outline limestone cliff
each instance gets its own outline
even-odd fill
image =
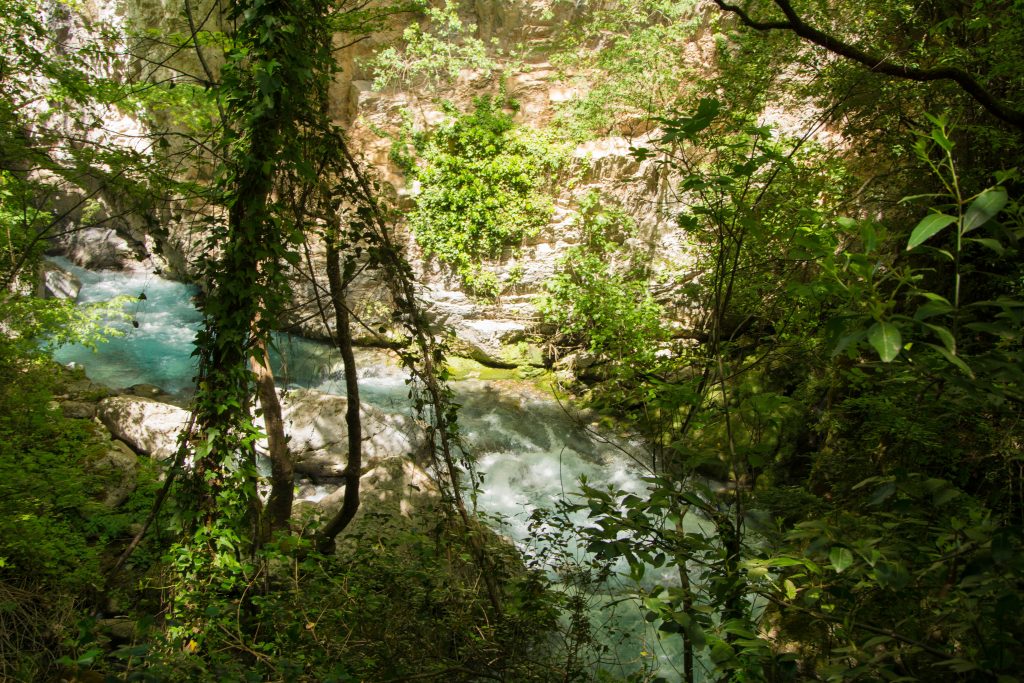
[[[415,269],[425,310],[454,333],[456,351],[486,363],[507,366],[543,363],[544,330],[538,326],[537,299],[566,249],[580,240],[575,219],[578,197],[597,189],[634,217],[640,229],[628,246],[656,266],[663,263],[679,269],[686,260],[686,243],[674,226],[673,201],[665,175],[653,162],[638,163],[630,154],[630,147],[641,145],[653,134],[637,121],[613,135],[580,143],[571,153],[573,183],[550,183],[554,209],[549,223],[507,258],[487,265],[505,287],[496,301],[481,300],[468,295],[448,267],[434,259],[425,259],[412,234],[401,224],[396,227]],[[424,130],[445,118],[440,102],[448,101],[465,111],[474,96],[502,90],[518,103],[516,123],[540,128],[551,120],[558,106],[581,93],[580,79],[569,81],[549,61],[555,38],[580,7],[572,3],[550,3],[543,0],[479,0],[461,5],[463,25],[476,25],[474,37],[485,47],[494,70],[463,69],[452,79],[427,85],[414,79],[377,90],[370,60],[379,49],[399,45],[406,24],[424,19],[409,14],[393,18],[391,28],[354,43],[350,36],[338,35],[340,73],[331,90],[331,115],[348,130],[352,147],[387,188],[400,208],[407,209],[415,202],[416,188],[389,157],[392,142],[387,136],[405,119]],[[160,267],[187,279],[197,239],[191,227],[167,207],[154,207],[149,217],[129,216],[105,226],[105,234],[81,233],[63,243],[65,252],[81,265],[124,267],[148,258],[143,267]],[[85,6],[87,16],[97,22],[166,31],[188,30],[179,6],[153,0],[132,0],[122,3],[93,0]],[[205,69],[216,69],[216,60],[205,66],[186,50],[157,69],[147,67],[145,43],[136,44],[137,69],[151,78],[192,74],[202,79]],[[357,312],[371,323],[380,317],[378,284],[369,276],[357,284]],[[326,333],[307,305],[292,314],[304,333],[316,338]],[[109,128],[138,130],[140,123],[131,117],[109,111]],[[89,27],[72,21],[66,28],[70,40],[84,39]],[[199,2],[191,13],[217,23],[217,13]],[[101,198],[104,212],[114,215],[116,198]],[[308,300],[308,287],[297,281],[296,301]],[[114,257],[98,258],[113,249]]]

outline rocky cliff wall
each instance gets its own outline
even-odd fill
[[[644,143],[650,132],[634,137],[618,135],[580,143],[571,153],[572,184],[552,184],[554,210],[549,223],[510,257],[487,265],[503,283],[518,280],[495,301],[483,301],[467,294],[446,265],[424,257],[412,234],[401,224],[396,227],[416,270],[425,311],[453,331],[456,351],[486,363],[507,366],[543,363],[544,330],[538,324],[537,300],[566,250],[580,240],[575,220],[578,198],[595,189],[616,202],[635,218],[640,230],[628,246],[654,263],[678,268],[686,262],[687,246],[674,225],[674,205],[664,173],[650,162],[639,163],[630,156],[630,147]],[[396,44],[409,17],[394,21],[392,27],[337,52],[342,69],[331,90],[331,114],[348,130],[352,148],[391,192],[399,207],[406,209],[413,203],[416,188],[389,157],[391,141],[380,132],[394,131],[402,116],[411,116],[415,126],[426,129],[445,118],[440,103],[447,100],[466,111],[474,96],[503,90],[520,104],[515,118],[520,125],[539,127],[550,121],[558,105],[580,94],[579,81],[567,82],[550,62],[551,41],[579,9],[572,3],[549,4],[541,0],[475,0],[461,9],[465,23],[476,25],[476,33],[498,69],[490,74],[464,69],[451,81],[427,87],[413,81],[375,91],[369,61],[376,50]],[[83,232],[64,242],[65,252],[79,264],[106,267],[156,267],[188,279],[198,238],[186,223],[174,224],[173,211],[158,209],[148,220],[161,222],[160,245],[139,216],[113,222],[103,234]],[[96,21],[170,31],[187,29],[178,4],[159,0],[128,0],[124,2],[89,1],[86,12]],[[371,325],[386,317],[381,286],[370,275],[358,284],[356,309]],[[194,53],[178,54],[163,70],[145,71],[153,77],[203,73]],[[292,320],[309,336],[322,337],[326,332],[311,305],[297,307]],[[113,128],[126,121],[137,131],[138,121],[111,113]],[[192,13],[218,21],[216,11],[198,5]],[[69,39],[79,39],[86,26],[68,25]],[[301,302],[313,293],[297,282],[296,300]],[[375,340],[361,328],[355,333],[367,343]],[[352,41],[349,36],[337,36],[339,47]],[[322,257],[314,246],[316,265],[322,271]]]

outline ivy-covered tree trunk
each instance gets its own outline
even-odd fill
[[[210,290],[202,305],[206,323],[198,343],[204,356],[196,402],[197,421],[203,443],[197,453],[195,479],[204,490],[199,500],[201,514],[208,521],[224,512],[219,495],[231,477],[232,460],[242,453],[243,467],[253,456],[250,416],[252,381],[249,360],[252,353],[262,353],[262,346],[256,342],[271,315],[262,314],[261,305],[268,290],[266,272],[276,271],[276,265],[267,256],[276,257],[281,238],[273,223],[267,220],[267,203],[272,185],[272,171],[277,154],[280,123],[275,116],[267,114],[252,133],[242,159],[236,187],[228,190],[227,201],[231,206],[227,228],[216,236],[222,244],[223,254],[207,271]],[[243,491],[244,497],[254,494],[254,485],[251,491]]]
[[[299,129],[317,100],[315,83],[331,71],[322,63],[330,48],[330,33],[326,26],[327,5],[316,1],[297,7],[287,3],[239,0],[231,6],[228,17],[237,23],[220,86],[226,136],[222,145],[227,161],[218,187],[227,213],[226,223],[212,225],[208,244],[210,257],[203,274],[209,292],[201,304],[206,323],[198,341],[201,363],[195,410],[199,434],[193,483],[198,490],[199,522],[206,525],[221,524],[253,534],[241,540],[243,546],[260,538],[261,520],[252,518],[258,511],[254,444],[257,432],[252,423],[251,408],[256,385],[250,362],[265,366],[266,344],[283,302],[290,298],[286,267],[297,260],[296,245],[302,241],[301,228],[281,218],[274,202],[275,182],[302,164]],[[287,467],[279,469],[278,494],[273,499],[271,527],[281,528],[290,514],[290,496],[281,494]],[[260,372],[261,401],[273,428],[275,399],[268,368]],[[271,447],[281,451],[283,432],[271,435]]]

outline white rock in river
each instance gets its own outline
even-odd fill
[[[58,265],[50,261],[43,261],[41,267],[38,296],[45,298],[76,299],[82,286],[80,279],[72,273],[62,268]]]
[[[291,455],[297,472],[317,478],[340,477],[347,463],[346,398],[308,390],[288,391],[282,398],[282,406]],[[98,417],[113,435],[129,444],[134,450],[161,460],[173,457],[177,447],[177,436],[187,422],[188,412],[181,408],[144,397],[123,395],[105,399],[99,403]],[[423,442],[420,430],[411,418],[402,414],[388,413],[364,404],[361,409],[364,467],[372,467],[382,458],[415,455],[420,451]],[[257,420],[257,425],[262,428],[262,420]]]
[[[143,397],[133,396],[114,396],[103,400],[99,403],[97,414],[102,422],[115,437],[124,441],[136,452],[149,455],[158,460],[171,459],[176,452],[178,435],[185,426],[188,419],[188,412],[182,408]]]
[[[296,472],[317,478],[341,476],[348,458],[347,436],[348,432],[345,418],[348,402],[346,398],[310,390],[292,390],[282,396],[282,410],[286,434],[290,438],[289,447]],[[414,455],[420,451],[423,441],[420,429],[409,416],[397,413],[388,413],[363,403],[360,411],[362,426],[364,467],[372,465],[374,461],[383,458]],[[262,420],[257,420],[257,424],[262,428]]]

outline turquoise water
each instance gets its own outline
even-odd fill
[[[58,265],[77,276],[82,284],[77,303],[105,302],[121,294],[136,298],[124,308],[132,321],[111,321],[111,326],[121,331],[124,336],[108,338],[95,352],[79,345],[64,346],[55,352],[55,359],[64,364],[72,363],[84,367],[92,380],[117,388],[143,383],[153,384],[174,395],[185,395],[192,391],[195,363],[191,355],[193,342],[202,318],[191,302],[198,290],[193,286],[166,280],[155,275],[114,272],[95,272],[74,266],[64,259],[53,259]]]

